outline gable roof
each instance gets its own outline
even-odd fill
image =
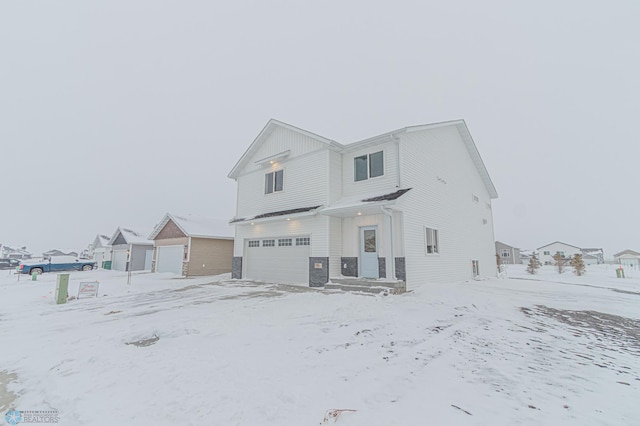
[[[229,178],[236,179],[243,168],[248,164],[252,157],[278,126],[309,137],[325,144],[328,146],[336,148],[342,148],[343,146],[337,142],[323,137],[313,133],[271,118],[249,147],[235,165],[228,175]]]
[[[187,236],[192,237],[209,238],[232,239],[234,236],[233,229],[229,224],[228,220],[224,219],[199,216],[189,215],[184,216],[166,213],[162,220],[154,229],[148,238],[152,240],[159,234],[170,220]]]
[[[539,250],[546,247],[547,247],[553,244],[560,244],[571,247],[581,250],[581,248],[576,246],[564,243],[559,241],[555,241],[555,242],[550,243],[540,247],[535,250]]]
[[[109,241],[108,245],[113,245],[118,235],[122,235],[127,244],[135,244],[152,245],[154,241],[151,241],[145,237],[146,234],[132,230],[128,228],[118,227],[114,233]]]
[[[106,235],[102,234],[98,234],[95,238],[93,244],[93,249],[103,247],[109,245],[110,238]]]
[[[503,242],[496,240],[495,242],[496,244],[500,244],[504,246],[512,248],[517,250],[521,250],[518,247],[512,246]]]
[[[277,127],[282,127],[309,137],[326,144],[329,147],[341,152],[346,152],[366,146],[379,144],[391,140],[397,140],[397,136],[402,133],[407,133],[427,130],[449,126],[455,126],[462,139],[469,154],[491,198],[494,199],[498,197],[497,191],[491,179],[468,129],[463,119],[415,126],[406,127],[345,145],[274,119],[271,119],[245,152],[227,176],[235,180],[241,171],[247,164],[250,160],[252,156],[260,147]]]
[[[614,257],[619,257],[625,255],[640,256],[640,253],[629,249],[627,249],[615,254],[614,253]]]

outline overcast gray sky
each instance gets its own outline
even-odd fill
[[[112,234],[118,225],[150,231],[167,211],[231,218],[235,210],[235,183],[225,176],[271,117],[346,144],[402,127],[461,118],[465,119],[501,198],[494,201],[495,239],[524,248],[535,248],[556,240],[584,247],[603,247],[607,256],[626,248],[639,250],[640,149],[635,132],[640,100],[640,3],[636,1],[392,1],[176,1],[154,0],[64,1],[49,2],[24,0],[0,2],[0,163],[3,186],[0,216],[0,243],[26,246],[36,253],[55,247],[85,248],[98,233]]]

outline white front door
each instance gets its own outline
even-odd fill
[[[377,226],[369,226],[365,227],[360,227],[360,257],[359,261],[360,267],[360,277],[367,278],[379,278],[378,253]]]

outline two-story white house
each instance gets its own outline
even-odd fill
[[[558,253],[562,256],[568,260],[572,258],[576,254],[582,254],[582,249],[579,247],[564,243],[562,242],[557,241],[538,248],[536,250],[539,254],[539,258],[540,262],[544,265],[550,265],[555,263],[554,256]]]
[[[493,224],[491,204],[497,193],[464,121],[460,120],[405,128],[346,145],[275,120],[270,120],[227,176],[237,181],[237,211],[232,223],[236,225],[232,277],[266,281],[322,286],[333,277],[357,277],[406,281],[408,288],[436,281],[444,282],[469,279],[475,276],[495,276],[496,269]]]

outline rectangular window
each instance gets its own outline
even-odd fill
[[[544,250],[543,255],[550,255],[550,252],[549,251],[545,251]]]
[[[275,247],[275,240],[271,239],[272,240],[263,240],[262,242],[262,246],[265,247]]]
[[[479,261],[477,260],[472,260],[472,267],[473,277],[477,277],[480,275],[479,270]]]
[[[367,179],[384,175],[384,161],[383,150],[375,153],[359,156],[354,158],[354,180],[357,181],[367,180]]]
[[[355,177],[355,181],[360,181],[368,179],[367,161],[367,157],[365,154],[364,156],[356,157],[354,159]]]
[[[278,192],[283,190],[283,170],[278,170],[278,171],[267,173],[265,176],[265,194],[269,194],[274,192]]]
[[[509,258],[510,256],[510,251],[507,249],[501,249],[501,257],[504,258]]]
[[[258,240],[252,240],[248,242],[248,247],[259,247],[259,245],[260,245]]]
[[[306,246],[310,245],[310,238],[308,237],[299,237],[297,238],[296,239],[296,246]]]
[[[292,239],[290,238],[286,238],[288,239],[279,239],[278,242],[278,246],[292,246]]]
[[[381,151],[369,155],[369,163],[370,177],[376,177],[384,175],[383,152]]]
[[[439,245],[438,230],[430,228],[425,228],[426,254],[435,254],[439,253]]]

